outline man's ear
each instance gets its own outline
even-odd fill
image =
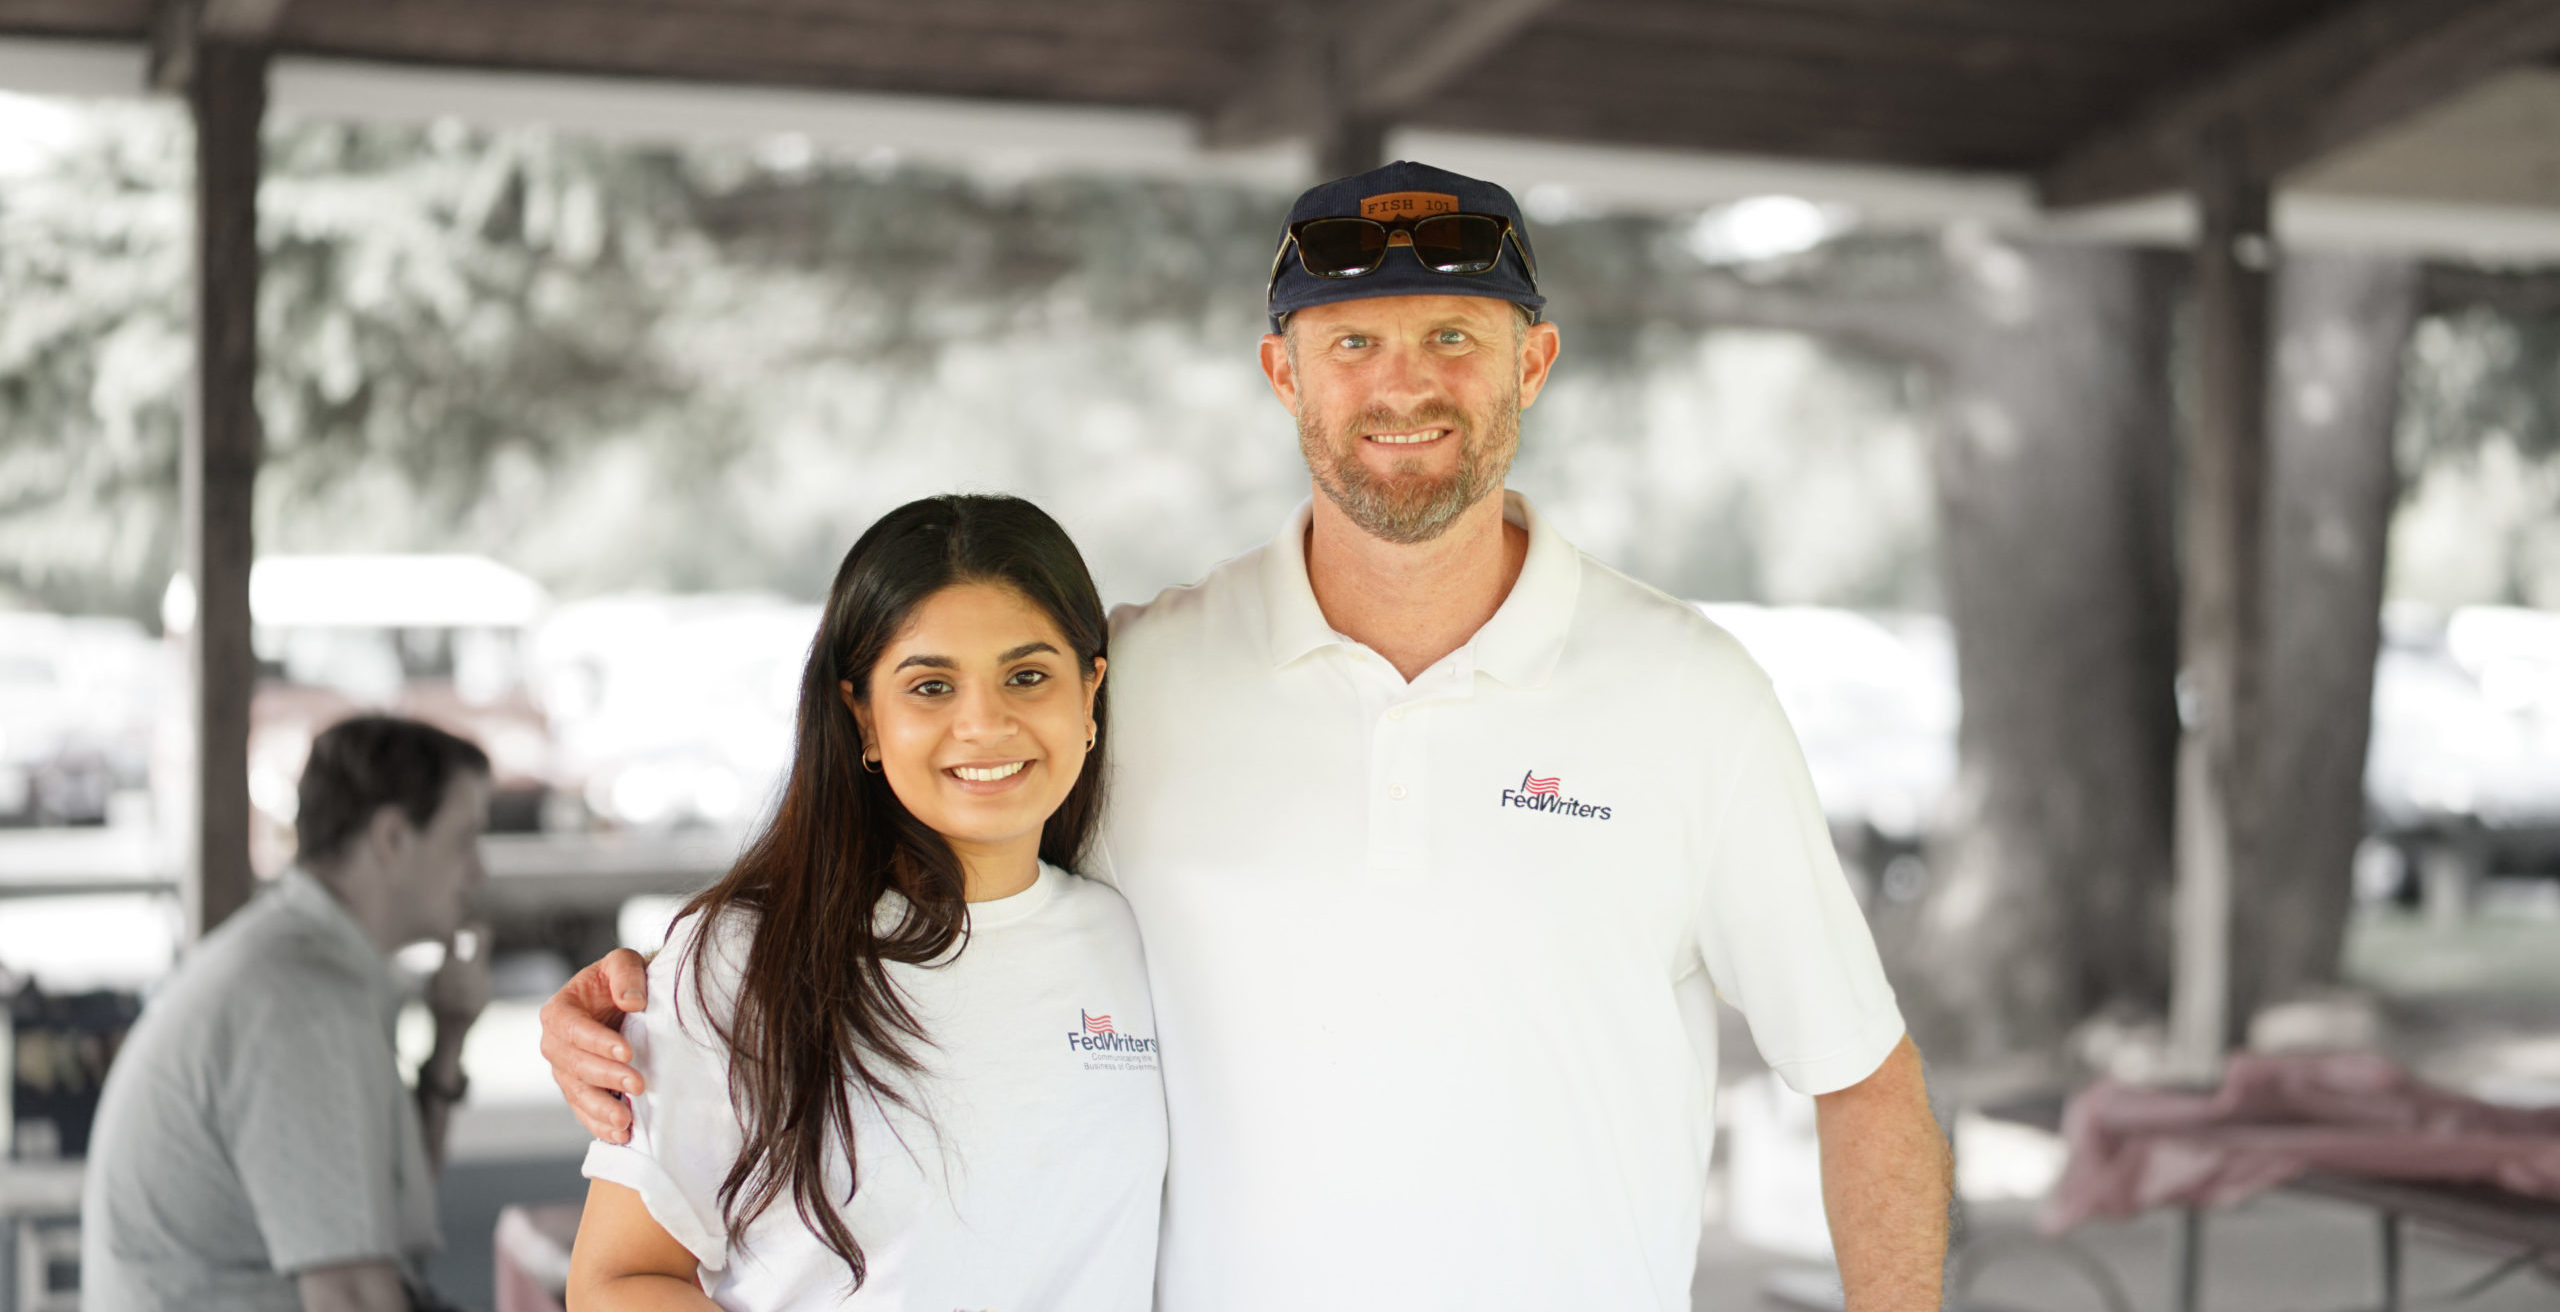
[[[397,804],[385,804],[376,809],[365,826],[363,841],[378,861],[388,864],[402,857],[418,839],[418,832]]]
[[[1548,378],[1560,350],[1561,340],[1560,329],[1550,321],[1542,320],[1527,327],[1520,352],[1520,406],[1525,409],[1534,403]]]
[[[1298,405],[1294,363],[1289,357],[1286,338],[1280,334],[1267,334],[1260,341],[1260,363],[1276,397],[1293,416],[1297,413]]]

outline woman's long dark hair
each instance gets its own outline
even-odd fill
[[[827,1194],[825,1171],[831,1152],[845,1153],[852,1192],[862,1180],[853,1131],[859,1099],[912,1106],[894,1080],[922,1069],[913,1046],[930,1040],[889,976],[889,965],[940,962],[965,937],[967,920],[961,865],[946,841],[907,810],[880,774],[863,770],[864,745],[857,722],[838,694],[844,680],[866,700],[872,669],[924,600],[955,583],[991,583],[1014,589],[1046,613],[1064,635],[1087,678],[1107,645],[1106,618],[1083,560],[1061,526],[1030,502],[1003,496],[937,496],[909,503],[882,517],[850,548],[835,577],[801,683],[793,762],[774,817],[723,880],[691,900],[684,912],[701,917],[690,964],[698,996],[706,980],[708,928],[732,909],[756,916],[733,1016],[718,1035],[731,1052],[730,1093],[743,1130],[743,1151],[719,1190],[726,1224],[735,1236],[789,1190],[801,1218],[848,1266],[856,1289],[866,1276],[866,1258]],[[1067,799],[1044,825],[1039,856],[1060,867],[1076,865],[1101,807],[1101,732]],[[902,894],[905,913],[892,924],[874,923],[885,894]],[[1092,719],[1107,729],[1105,700],[1097,695]]]

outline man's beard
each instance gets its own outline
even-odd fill
[[[1442,535],[1469,507],[1501,488],[1518,445],[1519,405],[1515,389],[1478,430],[1457,408],[1437,402],[1402,416],[1378,407],[1362,412],[1328,440],[1317,420],[1302,414],[1298,422],[1302,452],[1319,490],[1368,535],[1405,546],[1431,541]],[[1408,467],[1413,461],[1397,460],[1386,475],[1374,474],[1358,457],[1363,432],[1407,432],[1444,426],[1460,444],[1458,468],[1446,477],[1433,478]]]

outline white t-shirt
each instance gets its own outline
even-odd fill
[[[739,1235],[726,1230],[717,1191],[741,1151],[741,1131],[728,1094],[729,1053],[713,1034],[688,961],[700,918],[681,922],[649,969],[649,1005],[622,1028],[650,1091],[632,1100],[636,1123],[630,1145],[592,1144],[583,1171],[637,1191],[658,1223],[698,1258],[706,1291],[733,1312],[846,1307],[946,1312],[1144,1312],[1150,1302],[1166,1144],[1158,1050],[1138,937],[1127,907],[1110,889],[1043,864],[1034,886],[1012,897],[969,905],[971,935],[956,957],[934,967],[890,966],[933,1045],[914,1047],[928,1071],[912,1088],[922,1117],[860,1097],[855,1135],[861,1187],[838,1211],[864,1251],[869,1273],[859,1293],[847,1298],[848,1270],[802,1221],[788,1192]],[[710,1004],[724,1023],[731,1014],[750,936],[746,917],[726,917],[711,938]],[[846,1186],[839,1154],[827,1190],[841,1200]]]
[[[1683,1022],[1707,983],[1742,1010],[1768,1062],[1800,1092],[1834,1091],[1872,1074],[1904,1032],[1862,916],[1842,878],[1803,761],[1767,680],[1733,640],[1693,609],[1583,557],[1513,496],[1506,510],[1531,536],[1524,571],[1496,615],[1465,645],[1408,684],[1383,658],[1327,627],[1304,571],[1305,510],[1276,541],[1114,620],[1112,802],[1094,874],[1116,881],[1143,927],[1161,1034],[1173,1142],[1157,1295],[1163,1312],[1335,1309],[1688,1309],[1712,1131],[1713,1031]]]

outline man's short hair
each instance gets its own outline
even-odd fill
[[[349,718],[330,727],[315,740],[300,780],[295,823],[299,860],[305,867],[333,863],[382,806],[397,806],[414,827],[425,828],[442,805],[454,778],[466,770],[485,776],[492,772],[489,757],[474,743],[431,725],[399,717],[371,715]]]

